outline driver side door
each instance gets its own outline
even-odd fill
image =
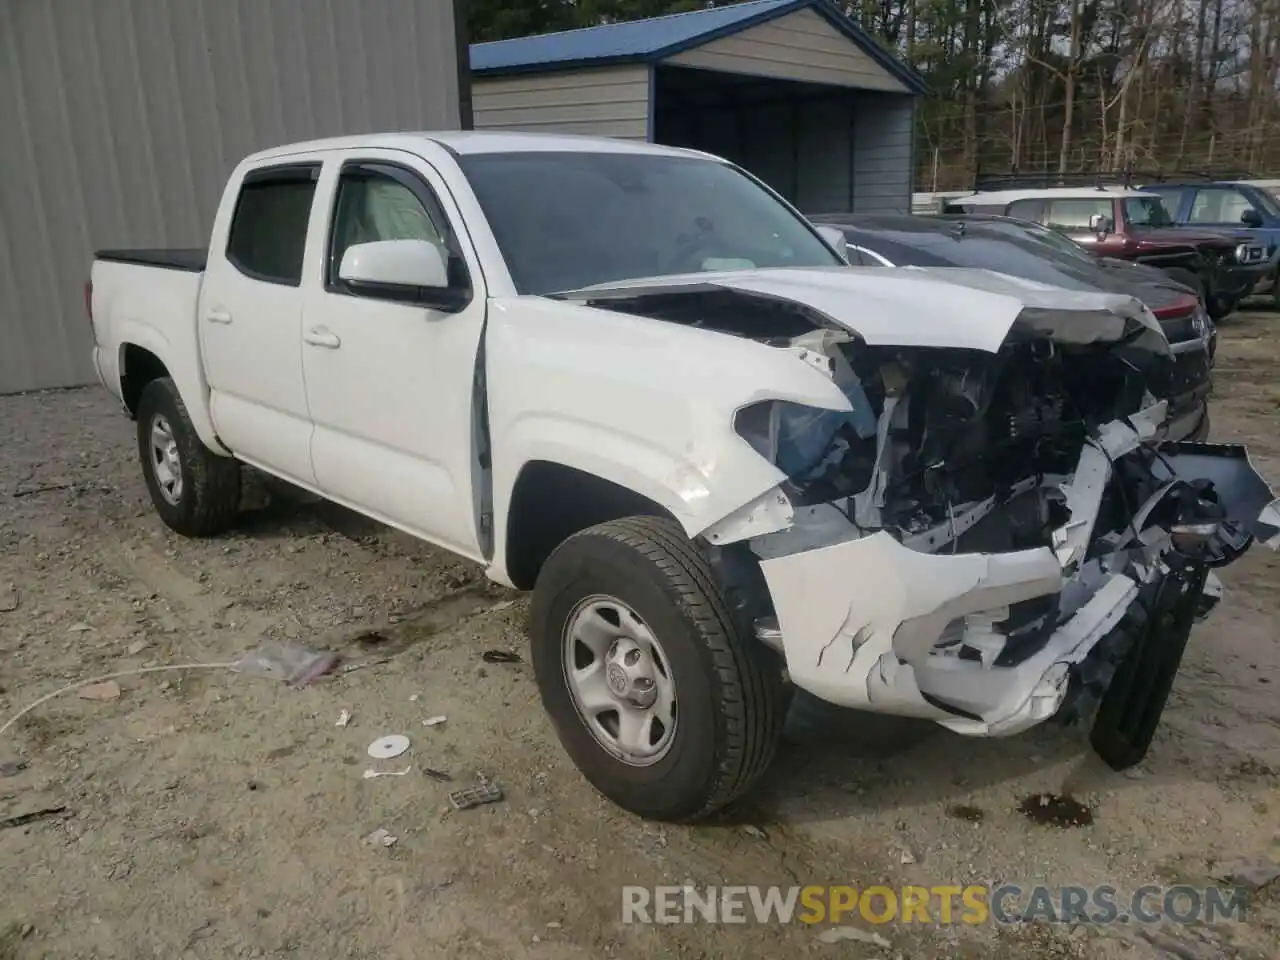
[[[330,164],[319,196],[327,218],[322,276],[312,278],[303,309],[303,369],[312,421],[311,459],[317,487],[325,495],[454,552],[483,559],[477,492],[483,479],[474,450],[476,364],[485,315],[485,293],[474,251],[459,228],[462,221],[440,176],[426,161],[396,151],[363,151]],[[450,288],[466,290],[460,307],[442,309],[356,292],[338,277],[343,255],[352,244],[406,239],[429,241],[440,249],[449,268]]]

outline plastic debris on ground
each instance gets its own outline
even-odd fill
[[[891,943],[878,934],[850,926],[836,926],[824,930],[817,935],[817,939],[823,943],[832,944],[847,940],[869,944],[884,948],[891,948]]]
[[[339,655],[329,651],[315,651],[293,641],[269,641],[245,654],[231,666],[233,671],[249,676],[278,680],[294,686],[303,686],[328,673],[338,665]]]
[[[423,768],[423,773],[427,776],[439,782],[452,782],[452,776],[446,772],[429,768]]]
[[[366,841],[372,845],[384,847],[392,847],[399,839],[384,828],[379,828],[366,836]]]
[[[366,769],[363,774],[363,779],[373,779],[381,777],[399,777],[408,775],[411,771],[412,767],[406,767],[402,770],[396,771],[380,771],[372,769]]]
[[[455,810],[463,810],[497,802],[503,799],[502,789],[495,783],[486,781],[449,793],[449,800]]]
[[[401,755],[409,749],[410,743],[407,737],[400,735],[387,735],[374,740],[367,749],[368,755],[375,759],[392,759]]]
[[[338,727],[346,727],[351,723],[352,714],[350,710],[342,709],[335,724]]]
[[[80,688],[77,694],[80,699],[101,702],[116,700],[121,696],[121,689],[115,681],[108,681],[100,683],[93,684]]]
[[[501,650],[488,650],[481,655],[484,662],[492,664],[505,663],[511,664],[523,662],[521,657],[514,652]]]
[[[447,717],[443,715],[435,716],[423,720],[422,725],[426,727],[432,727],[441,725],[447,722]]]

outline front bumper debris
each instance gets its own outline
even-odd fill
[[[885,532],[778,556],[758,551],[777,621],[762,625],[762,638],[783,650],[789,675],[794,684],[835,705],[931,719],[959,733],[977,736],[1013,735],[1058,714],[1070,694],[1074,711],[1092,696],[1110,718],[1110,734],[1095,732],[1095,740],[1110,744],[1113,765],[1145,751],[1171,685],[1192,621],[1203,617],[1221,592],[1211,569],[1233,562],[1255,541],[1280,549],[1280,503],[1240,446],[1180,442],[1161,446],[1159,487],[1134,513],[1132,530],[1099,546],[1093,527],[1117,458],[1151,441],[1151,418],[1109,423],[1094,444],[1084,446],[1076,471],[1062,484],[1071,516],[1054,534],[1053,546],[1005,553],[930,553],[938,544],[901,543]],[[1011,655],[1000,628],[1013,605],[1056,596],[1043,642],[1028,654]],[[1181,513],[1188,489],[1205,492],[1209,483],[1220,510],[1215,519]],[[1140,681],[1131,676],[1138,667],[1156,673]]]

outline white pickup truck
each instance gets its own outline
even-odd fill
[[[493,581],[534,592],[529,633],[538,686],[562,744],[589,781],[620,805],[650,819],[695,820],[735,798],[768,767],[795,687],[836,705],[931,720],[967,736],[1011,735],[1049,718],[1092,718],[1092,744],[1116,768],[1138,762],[1150,745],[1192,625],[1219,595],[1210,569],[1232,561],[1255,539],[1278,544],[1280,511],[1241,447],[1162,443],[1165,409],[1144,387],[1150,370],[1169,361],[1169,346],[1149,310],[1127,297],[1062,291],[982,271],[849,268],[842,241],[813,226],[759,181],[719,158],[655,146],[571,137],[454,133],[372,136],[292,145],[255,154],[236,167],[218,209],[208,251],[100,251],[93,265],[89,298],[99,376],[135,419],[144,478],[163,522],[185,536],[217,535],[236,520],[242,461],[484,565]]]

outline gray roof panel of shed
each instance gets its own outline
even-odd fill
[[[928,91],[923,78],[876,42],[828,0],[750,0],[735,4],[639,20],[470,45],[470,67],[476,76],[544,72],[625,62],[654,62],[723,37],[728,36],[801,9],[813,9],[917,95]]]

